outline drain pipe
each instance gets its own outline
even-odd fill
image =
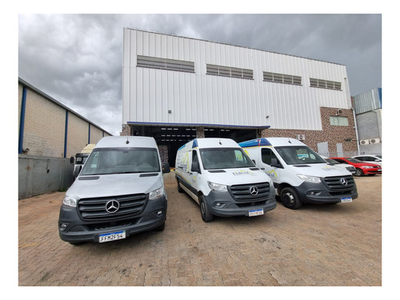
[[[355,110],[352,106],[351,110],[352,109],[355,127],[356,138],[357,146],[358,155],[360,155],[360,146],[359,142],[358,129],[356,117]]]

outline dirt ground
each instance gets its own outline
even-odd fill
[[[356,177],[359,198],[350,203],[331,205],[305,205],[299,210],[286,209],[279,201],[277,208],[259,217],[216,218],[210,223],[205,223],[201,220],[199,206],[187,195],[178,193],[174,181],[167,182],[168,208],[166,227],[163,232],[148,232],[137,234],[126,239],[102,244],[90,243],[74,246],[62,241],[58,236],[57,223],[59,210],[64,194],[60,192],[43,195],[18,201],[19,225],[18,248],[18,286],[240,286],[382,286],[382,176]]]

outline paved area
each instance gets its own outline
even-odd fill
[[[57,229],[58,214],[64,193],[53,193],[19,201],[18,282],[20,286],[382,286],[382,245],[381,176],[355,178],[360,197],[352,203],[320,206],[307,205],[296,211],[286,209],[278,202],[277,208],[263,216],[251,218],[216,218],[210,223],[202,222],[197,204],[186,195],[177,192],[175,183],[166,183],[169,203],[166,226],[164,232],[150,232],[138,234],[127,239],[103,244],[89,243],[73,246],[60,240]]]

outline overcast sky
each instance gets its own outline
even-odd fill
[[[29,83],[72,109],[112,134],[119,135],[122,124],[122,63],[123,27],[207,40],[286,54],[294,55],[346,65],[352,96],[362,93],[374,88],[382,87],[381,77],[382,49],[382,18],[380,14],[292,14],[288,15],[276,14],[198,14],[194,15],[184,14],[97,15],[45,14],[38,15],[28,14],[18,14],[18,76]]]

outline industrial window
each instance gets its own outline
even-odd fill
[[[330,116],[330,125],[335,126],[349,126],[348,119],[347,117],[334,116]]]
[[[137,67],[150,68],[158,69],[175,71],[188,72],[194,73],[194,62],[178,60],[162,58],[155,57],[151,57],[138,55],[137,58]]]
[[[249,69],[236,68],[232,67],[224,66],[217,65],[207,64],[207,75],[212,75],[229,77],[247,79],[253,79],[253,70]]]
[[[321,79],[311,78],[310,79],[310,87],[322,88],[326,89],[337,90],[341,90],[341,82],[330,81]]]
[[[284,74],[268,72],[263,72],[263,80],[267,82],[282,83],[286,84],[301,85],[302,83],[302,81],[301,76],[299,76]]]

